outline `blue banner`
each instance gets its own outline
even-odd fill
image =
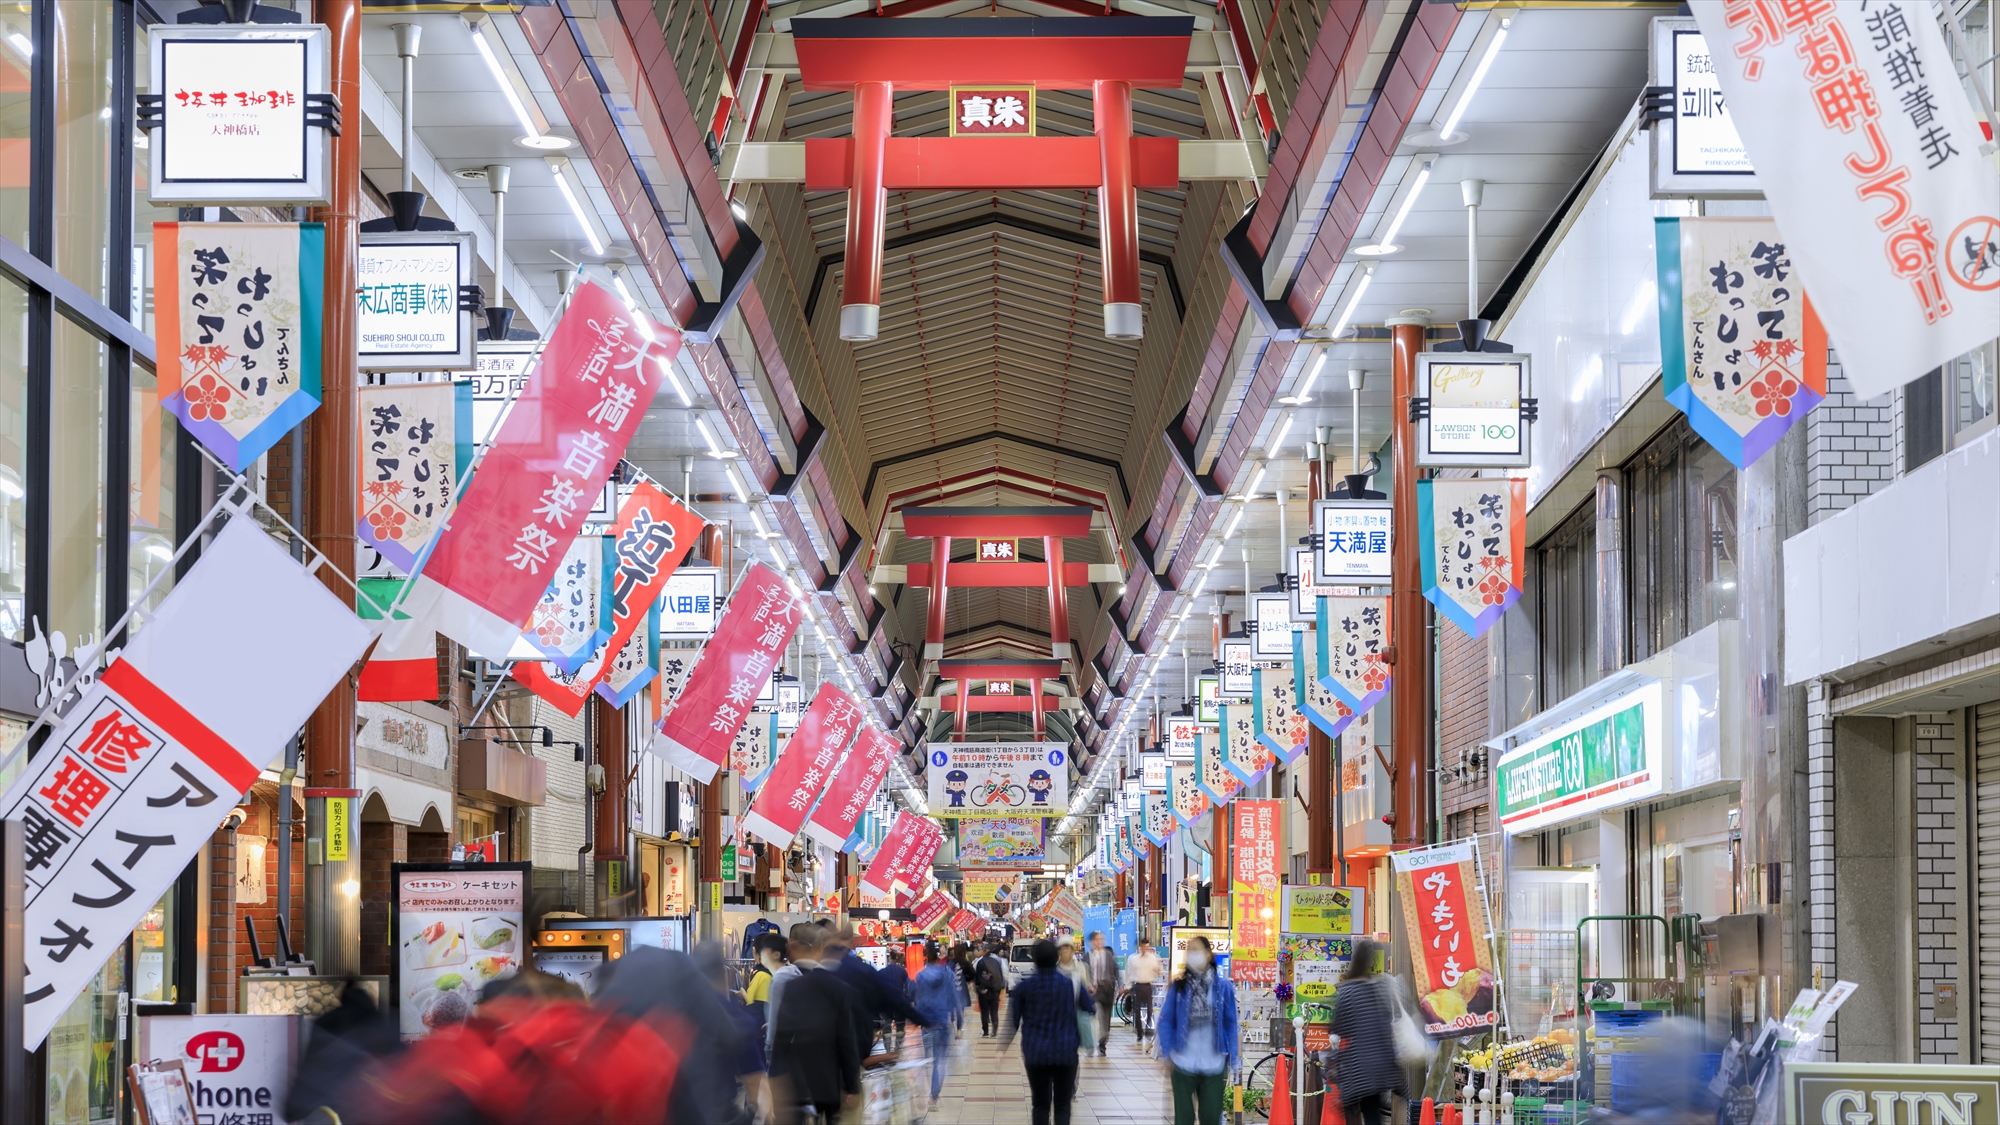
[[[1137,912],[1132,909],[1126,909],[1118,912],[1110,927],[1111,940],[1115,953],[1121,960],[1136,953],[1138,933]]]

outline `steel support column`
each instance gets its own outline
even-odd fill
[[[1053,659],[1066,660],[1072,656],[1066,593],[1066,570],[1063,551],[1063,538],[1058,536],[1044,536],[1050,598],[1050,630]]]
[[[854,87],[852,116],[853,144],[843,274],[839,338],[850,341],[872,341],[878,336],[886,199],[884,176],[887,142],[892,126],[893,95],[889,81],[860,82]]]
[[[322,318],[321,405],[307,423],[312,471],[307,535],[329,564],[322,580],[347,606],[354,603],[356,483],[357,408],[355,386],[358,343],[355,305],[343,296],[355,292],[361,169],[361,0],[319,0],[315,16],[330,29],[329,77],[334,95],[355,114],[351,127],[332,139],[329,173],[331,206],[314,208],[312,218],[325,225],[324,288],[338,299],[325,302]],[[358,797],[354,790],[355,683],[351,673],[334,687],[307,722],[306,954],[325,974],[344,975],[360,972]],[[329,819],[342,829],[343,839],[328,836]],[[329,818],[329,803],[344,802],[338,816]]]
[[[1335,844],[1335,787],[1341,781],[1336,775],[1333,741],[1317,724],[1308,724],[1307,761],[1308,782],[1306,790],[1311,812],[1308,818],[1308,835],[1307,868],[1309,872],[1330,873],[1336,869]],[[1325,496],[1320,461],[1316,458],[1307,465],[1309,508]]]
[[[925,660],[942,660],[945,631],[948,577],[936,577],[931,585],[926,628]],[[936,535],[932,540],[932,576],[947,576],[950,551],[950,537]]]
[[[1094,127],[1099,143],[1103,180],[1098,190],[1105,336],[1112,339],[1140,339],[1143,333],[1140,299],[1138,226],[1131,139],[1133,118],[1131,84],[1125,81],[1099,80],[1094,83]]]
[[[605,787],[595,804],[594,849],[594,871],[599,917],[621,917],[643,913],[642,904],[632,900],[629,893],[636,888],[628,860],[629,821],[625,780],[628,767],[627,734],[624,712],[602,698],[593,696],[590,705],[596,710],[597,760],[605,774]],[[704,852],[710,843],[704,838]]]
[[[1420,539],[1417,533],[1417,478],[1414,425],[1409,416],[1417,354],[1423,350],[1427,319],[1406,316],[1389,319],[1392,332],[1392,502],[1394,523],[1391,645],[1395,655],[1392,690],[1392,735],[1394,750],[1393,843],[1399,850],[1429,843],[1429,778],[1431,735],[1431,665],[1426,626],[1428,604],[1422,596]]]

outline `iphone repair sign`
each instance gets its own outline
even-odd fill
[[[299,1017],[290,1015],[230,1015],[145,1016],[138,1019],[136,1056],[145,1061],[181,1061],[199,1125],[238,1121],[284,1123],[284,1101],[291,1084],[298,1051]]]

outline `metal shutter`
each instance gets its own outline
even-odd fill
[[[1991,703],[1972,708],[1973,748],[1975,779],[1974,820],[1975,824],[1977,948],[1979,1023],[1979,1062],[2000,1064],[2000,703]]]

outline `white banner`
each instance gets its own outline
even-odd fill
[[[1844,374],[1862,399],[1881,395],[2000,335],[2000,175],[1981,149],[1985,139],[1929,3],[1918,0],[1812,0],[1800,3],[1748,0],[1738,4],[1696,3],[1691,7],[1713,52],[1723,93],[1794,262],[1841,358]]]
[[[24,829],[26,996],[24,1042],[32,1050],[173,881],[375,635],[371,624],[360,620],[248,518],[232,518],[119,658],[84,693],[0,804]]]
[[[1053,742],[997,743],[930,743],[927,748],[930,815],[941,817],[975,816],[979,817],[1060,815],[1067,810],[1069,764],[1065,744]]]

